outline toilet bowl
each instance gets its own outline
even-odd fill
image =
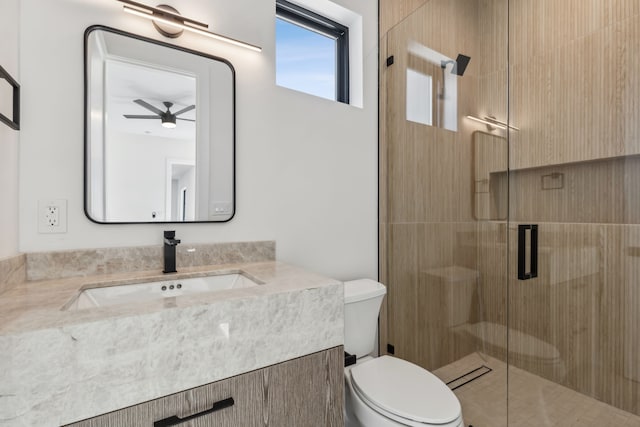
[[[345,283],[345,351],[356,356],[356,364],[345,368],[345,427],[436,427],[463,427],[464,423],[460,404],[454,393],[438,378],[423,368],[401,359],[389,356],[371,357],[370,353],[374,350],[377,321],[380,305],[386,291],[384,285],[368,279],[363,279]]]
[[[464,423],[459,402],[455,395],[442,381],[426,370],[403,360],[388,356],[382,356],[378,358],[366,358],[355,365],[345,368],[345,398],[347,405],[347,427],[397,427],[401,426],[420,427],[436,426],[441,427],[463,427]]]

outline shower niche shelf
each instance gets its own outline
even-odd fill
[[[476,184],[473,196],[475,200],[475,216],[477,220],[507,220],[507,213],[511,214],[510,220],[518,222],[533,218],[540,222],[571,223],[640,224],[640,210],[632,208],[640,205],[640,195],[636,190],[640,177],[640,154],[519,169],[484,171],[484,176],[479,176],[476,169]],[[512,204],[508,211],[508,202]]]

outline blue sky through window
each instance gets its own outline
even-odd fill
[[[276,84],[285,87],[329,99],[336,100],[336,40],[299,26],[278,18],[276,18]]]

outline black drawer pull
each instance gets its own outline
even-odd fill
[[[536,224],[526,225],[522,224],[518,226],[518,280],[527,280],[537,277],[538,269],[538,225]],[[530,271],[526,273],[526,230],[530,230],[530,261],[529,265]]]
[[[226,408],[230,407],[234,405],[234,399],[231,397],[220,401],[215,402],[211,408],[202,412],[198,413],[182,418],[177,416],[173,416],[154,422],[154,427],[168,427],[177,425],[191,420]]]

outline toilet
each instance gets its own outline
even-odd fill
[[[360,279],[344,283],[345,313],[345,352],[356,356],[356,363],[345,368],[345,427],[398,427],[402,426],[421,427],[463,427],[464,423],[460,404],[456,396],[443,382],[430,372],[409,362],[391,356],[371,357],[376,341],[377,321],[382,300],[386,292],[385,286],[370,279]]]

